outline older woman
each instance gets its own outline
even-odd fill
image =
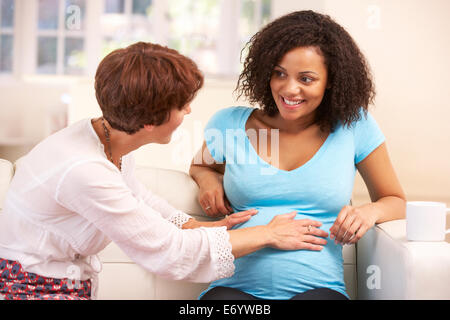
[[[296,219],[308,219],[323,223],[321,228],[307,226],[303,228],[303,250],[286,252],[268,248],[236,260],[234,276],[213,282],[201,299],[347,299],[343,273],[342,244],[354,244],[376,223],[405,217],[405,196],[389,159],[384,136],[367,109],[375,94],[368,66],[362,54],[349,34],[328,16],[310,11],[299,11],[284,16],[270,23],[255,35],[249,42],[249,51],[238,85],[241,94],[245,94],[251,102],[259,104],[261,108],[233,107],[217,111],[205,128],[205,141],[200,156],[194,158],[190,173],[200,187],[199,202],[209,215],[216,216],[257,207],[259,214],[235,228],[243,228],[265,224],[277,213],[294,210],[298,212]],[[367,185],[372,202],[359,206],[349,205],[357,169]],[[320,231],[330,233],[330,242],[321,237]],[[220,132],[225,139],[219,139],[215,134]]]
[[[268,246],[284,249],[300,249],[301,224],[293,220],[293,213],[280,215],[266,225],[244,230],[226,230],[236,224],[246,221],[257,212],[250,210],[235,214],[216,222],[199,222],[148,191],[135,177],[132,151],[149,143],[169,143],[172,134],[190,111],[190,103],[203,83],[203,78],[193,61],[168,48],[148,43],[137,43],[126,48],[117,50],[105,57],[98,67],[95,79],[96,96],[103,114],[102,118],[82,120],[52,135],[40,143],[17,163],[16,171],[5,200],[0,222],[0,296],[5,299],[89,299],[95,296],[95,278],[101,267],[96,255],[113,240],[134,261],[149,271],[168,278],[205,282],[233,275],[233,259]],[[75,274],[79,275],[80,282],[74,287],[70,279]]]

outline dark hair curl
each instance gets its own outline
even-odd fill
[[[328,73],[328,85],[321,103],[316,112],[315,123],[319,125],[322,130],[334,132],[339,121],[348,126],[360,119],[360,113],[361,107],[367,117],[368,105],[374,102],[375,90],[369,66],[364,56],[348,32],[327,15],[320,14],[310,10],[294,12],[281,17],[270,23],[254,35],[246,45],[241,53],[241,58],[245,49],[248,48],[248,54],[244,62],[244,69],[240,75],[236,88],[239,98],[244,94],[252,104],[259,104],[266,115],[272,116],[276,115],[278,111],[270,89],[270,81],[274,68],[288,51],[298,47],[317,47],[324,58]]]
[[[169,120],[171,110],[175,108],[180,109],[192,100],[197,92],[203,86],[203,76],[195,63],[190,59],[182,55],[175,50],[157,44],[138,42],[127,47],[113,51],[104,58],[99,65],[95,77],[95,87],[96,97],[104,117],[114,129],[133,134],[146,125],[160,125]]]

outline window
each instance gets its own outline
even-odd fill
[[[14,41],[14,9],[15,5],[14,0],[0,0],[0,73],[12,73],[13,69],[13,51]]]
[[[205,72],[214,74],[219,73],[218,62],[218,46],[220,45],[221,21],[221,1],[213,0],[202,0],[193,2],[188,0],[169,0],[168,17],[170,28],[168,34],[168,46],[173,48],[184,54],[189,56],[198,63],[200,68]]]
[[[241,50],[256,31],[270,19],[270,0],[200,0],[196,1],[184,0],[169,0],[169,8],[170,28],[169,32],[168,45],[193,58],[206,73],[224,75],[240,73],[241,66],[239,58]]]
[[[239,24],[239,35],[240,43],[239,47],[242,49],[245,45],[250,39],[262,26],[266,24],[270,21],[271,13],[271,0],[243,0],[242,3],[240,19]]]
[[[241,67],[239,57],[240,52],[244,45],[257,30],[270,19],[271,0],[140,0],[106,0],[103,14],[101,27],[103,35],[102,56],[119,47],[123,47],[137,41],[147,41],[156,42],[171,47],[192,58],[205,73],[217,75],[230,75],[238,73]]]
[[[85,5],[85,0],[38,0],[38,7],[37,36],[37,52],[36,73],[43,74],[57,74],[80,75],[86,72],[86,56],[87,52],[84,48],[85,38],[85,23],[84,18],[86,10]]]
[[[135,42],[141,41],[150,42],[157,42],[153,35],[158,32],[155,26],[155,21],[153,11],[155,6],[152,0],[105,0],[104,9],[103,13],[101,14],[100,25],[102,41],[102,57],[115,49],[127,46]]]
[[[9,72],[13,69],[18,76],[27,74],[52,75],[94,75],[99,62],[107,54],[113,50],[138,41],[153,42],[168,46],[192,58],[207,75],[216,75],[233,76],[240,72],[240,53],[245,44],[256,31],[270,19],[272,0],[266,0],[30,0],[0,0],[0,72]],[[15,36],[13,24],[17,26]]]

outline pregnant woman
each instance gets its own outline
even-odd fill
[[[350,35],[328,16],[309,11],[299,11],[284,16],[267,25],[249,41],[249,51],[237,88],[253,103],[259,104],[260,108],[232,107],[218,111],[206,125],[204,145],[192,162],[190,173],[200,187],[199,200],[202,207],[211,217],[254,208],[260,211],[253,218],[233,228],[237,229],[266,224],[277,214],[296,211],[296,220],[303,222],[303,250],[286,252],[269,247],[235,260],[235,273],[231,277],[214,281],[202,295],[201,299],[348,299],[344,282],[343,271],[342,245],[355,243],[376,223],[403,218],[405,214],[405,196],[389,159],[384,135],[367,109],[375,94],[368,64]],[[349,205],[357,169],[368,187],[372,202],[359,206]]]

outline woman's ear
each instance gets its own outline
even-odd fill
[[[153,130],[155,126],[153,125],[144,125],[144,129],[149,132],[153,131]]]

